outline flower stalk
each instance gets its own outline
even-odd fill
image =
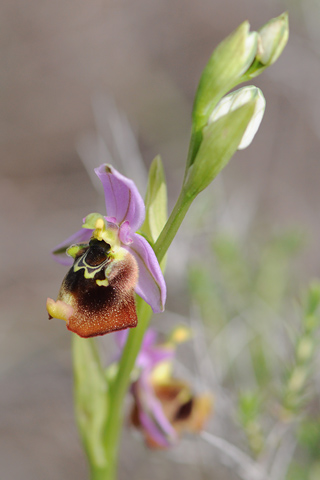
[[[153,247],[157,258],[160,263],[165,255],[168,249],[176,235],[185,216],[195,197],[185,193],[183,188],[174,207],[168,220]]]
[[[104,186],[107,215],[91,214],[87,216],[81,229],[56,248],[54,254],[61,256],[61,263],[72,265],[63,282],[57,300],[48,299],[47,308],[50,316],[66,321],[68,329],[83,337],[90,337],[132,327],[116,369],[111,376],[103,369],[95,340],[73,335],[73,355],[75,386],[75,402],[77,422],[89,463],[91,480],[116,480],[120,438],[123,421],[123,403],[131,382],[131,375],[153,312],[163,312],[166,296],[166,286],[162,273],[165,256],[187,212],[196,196],[208,186],[229,161],[237,149],[247,147],[256,133],[264,112],[264,98],[256,87],[245,87],[224,97],[233,88],[260,73],[277,59],[285,46],[288,36],[287,17],[283,15],[266,25],[261,32],[250,32],[248,21],[244,23],[216,48],[202,74],[193,107],[191,138],[184,179],[178,199],[167,222],[166,188],[161,158],[157,157],[150,168],[146,207],[134,183],[109,165],[102,165],[95,171]],[[138,295],[135,303],[134,292]],[[139,322],[135,328],[137,317]]]

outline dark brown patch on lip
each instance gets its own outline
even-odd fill
[[[81,269],[75,272],[72,267],[67,274],[62,284],[58,298],[74,307],[74,314],[68,319],[67,328],[73,332],[83,337],[102,335],[117,330],[134,327],[137,325],[137,320],[134,289],[138,278],[138,268],[134,257],[128,253],[122,261],[110,261],[107,265],[112,267],[108,279],[109,285],[97,285],[96,280],[105,280],[105,269],[98,270],[94,278],[85,278],[84,274],[85,270]],[[88,251],[86,255],[86,262],[92,261],[93,263],[105,260],[103,251],[96,250],[88,259]]]
[[[101,264],[107,260],[109,251],[110,251],[110,245],[103,241],[100,241],[96,239],[92,239],[89,244],[89,248],[85,256],[86,262],[88,265],[92,266],[92,267],[101,265]]]
[[[185,420],[189,418],[192,412],[193,404],[193,400],[191,397],[191,399],[186,402],[187,403],[182,404],[178,410],[175,414],[175,416],[174,420],[176,421]]]

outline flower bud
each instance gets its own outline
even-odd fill
[[[287,12],[276,18],[272,19],[261,28],[258,33],[258,49],[256,57],[263,65],[268,66],[273,64],[278,59],[287,43],[289,35],[288,18]]]
[[[232,88],[239,83],[238,81],[245,73],[252,63],[256,55],[257,49],[257,40],[258,36],[256,32],[249,32],[250,24],[246,21],[239,26],[233,33],[220,43],[213,53],[202,74],[199,84],[195,99],[193,111],[193,119],[195,130],[203,127],[207,122],[213,110],[220,99]]]
[[[252,141],[260,125],[264,114],[266,102],[261,90],[253,86],[246,86],[231,93],[223,98],[219,103],[210,116],[209,123],[211,123],[217,120],[221,117],[228,114],[231,111],[233,111],[245,104],[251,100],[255,100],[255,109],[238,147],[238,150],[247,148]]]

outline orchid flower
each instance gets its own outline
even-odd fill
[[[147,302],[155,313],[163,311],[166,298],[166,285],[158,262],[154,252],[147,240],[136,232],[144,222],[145,214],[144,203],[133,181],[125,177],[110,165],[102,165],[94,171],[102,183],[104,190],[107,216],[96,213],[89,214],[85,219],[81,229],[59,245],[53,252],[60,264],[73,265],[64,279],[56,302],[49,298],[46,305],[50,318],[59,318],[67,321],[67,328],[83,337],[101,335],[114,331],[137,326],[134,291]]]
[[[134,400],[134,404],[131,415],[131,423],[143,432],[147,445],[151,448],[170,448],[178,442],[180,434],[185,431],[195,433],[201,430],[212,409],[212,400],[210,395],[194,396],[188,384],[173,377],[171,372],[177,344],[187,339],[189,335],[187,329],[178,326],[167,342],[161,344],[157,343],[157,333],[151,329],[147,331],[135,365],[138,377],[131,385],[131,390]],[[118,346],[122,348],[126,339],[127,331],[116,333]]]

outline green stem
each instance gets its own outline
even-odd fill
[[[155,253],[159,262],[161,262],[169,247],[175,237],[180,226],[191,204],[195,197],[187,197],[182,190],[178,199],[167,222],[153,247]]]
[[[145,331],[147,330],[152,313],[151,308],[141,298],[137,298],[137,312],[139,320],[139,325],[134,329],[130,330],[119,364],[118,372],[114,380],[110,385],[109,404],[109,414],[106,427],[104,439],[104,446],[107,457],[109,468],[104,480],[115,480],[117,477],[117,467],[118,453],[123,420],[123,414],[122,409],[123,401],[130,384],[130,375],[135,363],[136,358],[140,350]]]
[[[90,471],[90,479],[93,480],[105,480],[109,478],[116,478],[112,476],[110,476],[110,470],[109,466],[107,466],[104,468],[94,467],[96,466],[92,465]]]
[[[118,453],[123,420],[123,414],[122,409],[124,398],[129,387],[130,383],[130,376],[133,368],[152,314],[151,308],[140,298],[137,299],[137,310],[139,321],[138,327],[130,331],[128,337],[119,365],[118,372],[114,380],[110,386],[109,407],[110,413],[108,417],[104,440],[104,445],[109,467],[102,480],[115,480],[117,477],[117,467]],[[186,198],[182,191],[166,224],[154,246],[154,250],[159,262],[162,260],[175,236],[192,202],[193,198]],[[100,480],[100,477],[92,477],[93,480]]]

